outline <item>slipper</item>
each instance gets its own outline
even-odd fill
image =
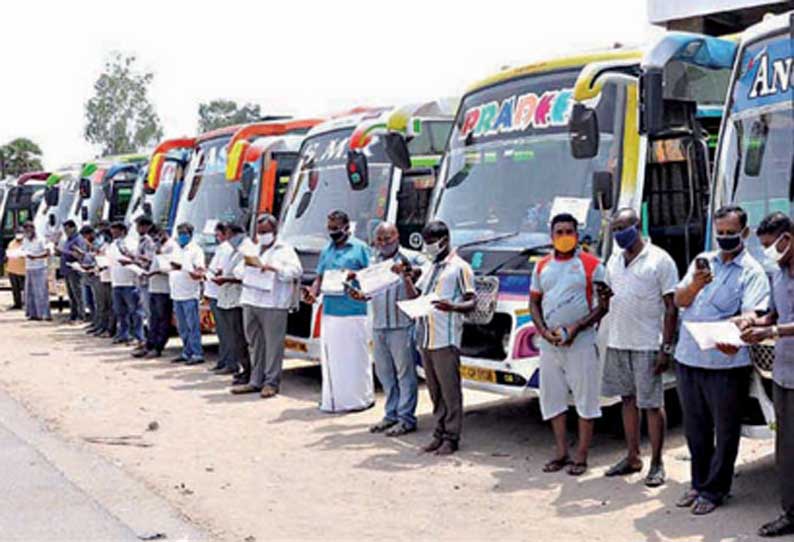
[[[605,477],[625,476],[642,471],[643,466],[641,460],[638,466],[632,465],[628,459],[629,458],[624,458],[614,465],[605,472]]]
[[[545,464],[543,468],[543,472],[548,473],[552,473],[557,472],[561,470],[567,466],[572,464],[571,460],[568,456],[564,456],[564,457],[551,460]]]
[[[646,486],[650,488],[659,487],[665,484],[666,474],[663,465],[651,465],[650,469],[645,478],[644,482]]]
[[[695,502],[693,507],[691,511],[692,514],[700,516],[709,514],[717,509],[718,505],[704,497],[699,496]]]
[[[579,476],[585,473],[588,467],[587,462],[574,462],[568,466],[567,473],[571,476]]]
[[[794,518],[784,514],[779,518],[764,525],[757,531],[760,537],[775,537],[794,534]]]
[[[688,508],[692,506],[698,498],[698,493],[695,489],[690,489],[681,497],[676,501],[675,506],[682,508]]]

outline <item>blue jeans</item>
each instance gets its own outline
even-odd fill
[[[116,316],[117,324],[117,329],[116,338],[122,340],[128,341],[132,338],[138,341],[144,341],[142,322],[143,316],[143,312],[140,300],[140,294],[137,288],[132,286],[124,286],[122,287],[113,287],[113,310]]]
[[[376,373],[386,395],[385,420],[398,421],[409,427],[415,427],[417,422],[415,414],[418,394],[417,389],[417,378],[412,327],[397,329],[377,329],[373,330],[374,338],[374,360]]]
[[[174,311],[176,316],[179,335],[183,343],[183,347],[182,356],[187,360],[196,360],[204,358],[201,340],[201,334],[199,316],[199,302],[195,298],[190,300],[178,301],[173,301]]]
[[[151,351],[162,352],[168,340],[169,336],[172,315],[173,313],[172,302],[169,294],[157,293],[149,293],[150,311],[146,348]]]

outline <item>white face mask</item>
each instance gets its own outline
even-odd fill
[[[17,233],[16,235],[15,233],[15,240],[19,241],[23,240],[24,236],[25,235],[21,233]]]
[[[434,243],[425,243],[424,247],[424,251],[428,256],[430,258],[434,260],[443,250],[443,241],[440,240]]]
[[[789,240],[789,244],[783,252],[780,252],[777,247],[778,244],[785,234],[783,234],[775,240],[775,242],[768,247],[764,249],[764,253],[766,257],[778,265],[782,259],[786,256],[791,248],[791,240]]]
[[[269,246],[275,241],[275,236],[273,232],[266,233],[260,234],[258,241],[260,246]]]

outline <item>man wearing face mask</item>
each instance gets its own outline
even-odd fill
[[[48,261],[50,254],[43,241],[37,236],[35,226],[32,221],[24,224],[25,238],[22,245],[22,249],[25,255],[26,275],[25,303],[26,317],[31,320],[51,320],[48,274]]]
[[[557,472],[567,467],[567,473],[572,476],[582,475],[588,469],[587,461],[595,420],[601,416],[600,401],[599,359],[596,347],[596,326],[609,310],[608,289],[605,283],[605,269],[598,258],[579,249],[578,222],[574,216],[564,213],[553,217],[551,221],[551,238],[554,250],[535,264],[530,286],[530,310],[535,327],[542,338],[539,363],[540,379],[540,405],[543,418],[551,421],[556,447],[556,456],[543,467],[544,472]],[[573,457],[569,456],[566,423],[569,393],[572,394],[578,416],[578,445]]]
[[[680,507],[690,508],[694,515],[710,514],[720,505],[730,492],[739,445],[743,404],[748,393],[751,362],[747,349],[723,344],[712,350],[701,351],[686,326],[681,326],[679,340],[675,353],[678,394],[682,408],[685,433],[691,457],[691,488],[675,504]],[[744,241],[748,234],[746,211],[737,206],[727,206],[716,211],[713,222],[719,251],[703,253],[697,257],[676,289],[674,301],[680,309],[682,322],[714,322],[728,320],[742,314],[766,310],[769,302],[769,281],[762,267],[745,248]]]
[[[417,338],[429,393],[432,401],[435,424],[433,439],[423,448],[424,452],[443,456],[453,454],[458,450],[463,424],[463,409],[460,370],[460,348],[464,315],[474,309],[476,302],[473,271],[467,262],[458,256],[451,248],[449,229],[443,221],[432,221],[426,225],[423,231],[424,251],[431,263],[430,268],[424,271],[415,285],[413,275],[404,268],[403,277],[408,298],[415,298],[421,294],[427,295],[435,294],[438,298],[430,315],[417,319]]]
[[[405,283],[401,281],[380,292],[370,300],[373,332],[375,370],[386,396],[385,417],[369,429],[373,433],[383,433],[387,436],[400,436],[416,430],[417,380],[415,361],[415,347],[413,337],[413,321],[398,309],[397,302],[408,298]],[[375,244],[378,252],[374,263],[391,262],[392,271],[400,275],[408,273],[414,281],[420,276],[422,268],[429,263],[421,254],[400,247],[398,230],[394,224],[382,222],[375,229]]]
[[[219,277],[228,258],[233,251],[232,247],[228,242],[228,232],[227,225],[223,222],[218,222],[215,227],[215,237],[217,246],[208,266],[208,279],[204,284],[203,296],[208,299],[210,310],[216,325],[216,332],[219,342],[219,355],[217,364],[210,369],[217,374],[228,374],[233,375],[237,372],[239,360],[235,359],[234,353],[230,347],[231,343],[227,337],[226,323],[219,314],[218,301],[219,284],[212,279]]]
[[[112,304],[112,277],[109,256],[112,239],[112,235],[110,231],[110,225],[106,222],[98,224],[99,234],[95,240],[93,250],[96,257],[98,277],[95,302],[97,311],[98,323],[98,329],[92,334],[97,337],[108,338],[115,336],[116,330],[116,320]]]
[[[224,329],[224,336],[220,340],[226,344],[233,365],[227,365],[234,375],[234,384],[248,383],[251,372],[251,366],[243,323],[243,313],[240,301],[242,290],[242,277],[236,275],[235,271],[243,261],[243,254],[240,249],[244,241],[248,241],[243,228],[236,224],[227,224],[226,231],[226,245],[230,248],[223,260],[223,264],[219,274],[209,280],[218,286],[217,299],[217,305],[218,325]]]
[[[329,213],[327,220],[327,230],[331,241],[320,253],[315,283],[304,293],[306,303],[314,303],[319,294],[323,292],[323,301],[321,327],[321,363],[323,376],[321,410],[328,412],[347,412],[364,410],[374,405],[374,386],[371,361],[368,348],[367,317],[366,303],[353,298],[346,287],[337,289],[338,284],[331,285],[333,277],[363,269],[369,265],[369,247],[351,234],[349,216],[343,211],[337,210]]]
[[[18,310],[23,308],[23,297],[25,278],[25,259],[22,251],[22,247],[24,239],[24,228],[18,227],[15,231],[14,239],[11,240],[6,250],[6,255],[13,254],[13,256],[6,256],[6,270],[10,280],[13,299],[13,305],[9,308],[12,310]]]
[[[772,295],[770,299],[770,311],[762,316],[750,314],[738,319],[739,327],[743,330],[742,339],[747,343],[756,344],[769,340],[775,341],[773,373],[773,390],[776,424],[776,459],[783,512],[779,518],[764,525],[759,530],[759,535],[766,537],[794,534],[794,235],[794,225],[788,216],[779,212],[766,217],[758,226],[757,235],[764,248],[765,255],[777,268],[772,276]]]
[[[603,377],[602,394],[607,397],[621,396],[622,400],[623,422],[628,455],[606,472],[606,476],[622,476],[643,470],[640,455],[640,434],[641,410],[646,413],[652,450],[651,464],[645,480],[647,487],[658,487],[666,482],[662,454],[665,427],[664,396],[662,375],[670,365],[677,323],[677,311],[673,298],[679,278],[676,264],[669,254],[642,237],[640,219],[632,208],[624,208],[616,212],[610,225],[616,245],[621,249],[609,259],[606,275],[607,284],[614,294],[610,301],[610,314],[607,329],[607,351]]]
[[[83,302],[82,283],[82,274],[69,265],[79,263],[88,248],[83,237],[79,234],[76,224],[73,220],[66,220],[63,224],[63,230],[66,238],[60,253],[60,271],[66,283],[70,306],[70,323],[75,323],[85,320],[85,306]]]
[[[279,394],[288,314],[297,305],[302,267],[296,251],[278,236],[278,221],[273,215],[266,213],[257,218],[257,247],[239,247],[245,258],[235,273],[242,276],[242,292],[240,300],[243,312],[245,337],[248,345],[252,367],[249,381],[231,389],[232,394],[259,393],[262,398],[271,398]]]
[[[110,228],[113,239],[108,253],[110,264],[112,288],[112,302],[117,324],[117,331],[114,344],[129,344],[132,338],[139,342],[143,340],[143,313],[140,300],[140,293],[137,287],[137,275],[128,267],[132,262],[133,256],[132,252],[128,246],[127,227],[123,222],[114,222]]]
[[[160,358],[168,340],[173,309],[170,293],[169,279],[170,265],[166,267],[162,265],[163,256],[167,256],[173,253],[177,245],[170,239],[166,230],[153,225],[149,232],[154,244],[151,262],[148,267],[148,281],[150,316],[145,348],[134,353],[134,357],[149,359]]]
[[[201,339],[199,304],[201,293],[201,285],[204,278],[205,257],[202,249],[193,239],[194,227],[188,223],[182,223],[177,228],[177,240],[178,246],[172,254],[172,270],[169,275],[169,285],[177,322],[178,331],[183,344],[182,353],[171,362],[176,363],[184,362],[187,366],[204,363],[204,357]]]

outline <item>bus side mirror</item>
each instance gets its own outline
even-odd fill
[[[80,212],[81,220],[84,222],[88,221],[89,216],[88,209],[86,206],[82,206]]]
[[[752,177],[757,177],[760,175],[766,144],[768,132],[768,127],[767,123],[759,119],[754,121],[750,128],[750,133],[747,142],[744,170],[745,175]]]
[[[663,131],[664,123],[663,71],[660,69],[650,69],[641,75],[639,80],[640,94],[640,126],[639,133],[651,136],[658,134]]]
[[[46,189],[44,197],[46,203],[48,207],[56,207],[59,202],[59,195],[60,193],[58,187],[50,187]]]
[[[368,185],[368,176],[367,157],[363,152],[355,150],[348,150],[347,155],[347,171],[348,179],[351,187],[354,191],[366,189]]]
[[[250,201],[250,196],[253,185],[255,174],[254,168],[249,164],[245,164],[242,171],[239,189],[239,204],[242,209],[248,208]]]
[[[153,215],[153,211],[151,203],[147,201],[142,204],[142,207],[144,215],[151,218]]]
[[[569,132],[571,147],[571,151],[574,158],[579,159],[587,159],[595,157],[598,153],[599,145],[599,131],[597,115],[595,110],[582,104],[578,103],[574,105],[569,123]]]
[[[384,136],[385,146],[385,153],[394,166],[404,171],[411,169],[411,165],[410,153],[408,148],[406,139],[399,133],[390,132]]]
[[[613,177],[611,172],[605,171],[598,171],[593,173],[592,190],[593,204],[595,208],[602,211],[613,208],[614,201]]]
[[[55,227],[57,224],[57,219],[55,215],[56,214],[50,213],[48,216],[48,222],[51,227]]]
[[[90,198],[91,194],[91,180],[87,178],[81,178],[79,181],[79,193],[82,199],[86,199]]]

